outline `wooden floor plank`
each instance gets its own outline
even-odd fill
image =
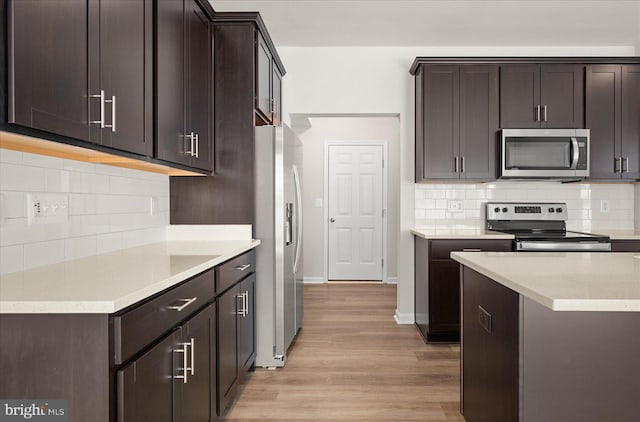
[[[302,331],[289,351],[286,368],[274,370],[258,368],[239,390],[238,396],[223,421],[236,422],[266,421],[270,422],[349,421],[440,422],[465,421],[459,413],[459,347],[455,345],[425,345],[413,325],[397,325],[393,318],[396,306],[396,289],[394,285],[371,284],[341,284],[305,285],[305,312]]]

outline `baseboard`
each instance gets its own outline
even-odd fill
[[[303,283],[306,284],[325,284],[328,282],[326,278],[320,277],[304,277],[303,279]]]
[[[397,324],[402,325],[409,324],[413,324],[414,322],[414,317],[413,313],[407,313],[401,314],[397,308],[395,313],[394,318]]]
[[[398,278],[396,277],[387,277],[385,284],[397,284],[398,282]]]

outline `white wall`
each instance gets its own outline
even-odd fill
[[[96,164],[87,163],[0,149],[0,193],[2,200],[0,231],[0,270],[2,274],[163,240],[169,223],[169,176]],[[61,193],[69,197],[69,218],[67,222],[43,225],[27,224],[26,199],[28,193]],[[152,196],[156,200],[154,216],[150,214]]]
[[[415,184],[416,227],[434,230],[455,228],[459,230],[484,228],[485,222],[485,202],[528,202],[554,201],[567,203],[568,214],[567,227],[570,230],[584,231],[611,230],[634,230],[634,198],[636,188],[630,184],[562,184],[558,182],[501,182],[478,184]],[[463,200],[464,212],[447,212],[447,200]],[[610,211],[602,212],[602,201],[608,201]]]
[[[283,101],[285,121],[289,113],[311,114],[352,113],[374,114],[379,113],[400,114],[400,173],[398,190],[400,194],[400,224],[398,242],[398,259],[397,320],[410,324],[413,320],[413,240],[409,231],[414,225],[415,214],[413,173],[414,165],[414,85],[408,69],[416,56],[450,57],[471,56],[630,56],[635,54],[635,46],[584,48],[586,47],[562,47],[348,47],[279,47],[278,51],[283,61],[287,71],[283,84]]]
[[[324,261],[326,222],[324,218],[324,193],[326,176],[324,172],[326,142],[379,141],[386,141],[388,150],[388,185],[394,189],[388,189],[387,206],[387,248],[389,252],[386,260],[388,280],[395,281],[397,277],[397,236],[399,229],[399,194],[397,189],[399,172],[398,164],[399,142],[399,121],[397,117],[314,117],[309,119],[311,127],[302,131],[296,130],[304,146],[303,181],[304,237],[303,241],[304,253],[304,276],[307,281],[327,281],[327,273]],[[315,206],[316,198],[323,201],[322,207]]]

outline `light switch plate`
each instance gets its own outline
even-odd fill
[[[447,200],[447,211],[449,212],[453,212],[455,213],[464,211],[463,202],[462,200]]]
[[[62,223],[68,221],[68,195],[64,194],[27,194],[27,216],[28,224],[49,224]]]

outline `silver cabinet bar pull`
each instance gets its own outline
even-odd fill
[[[243,306],[244,314],[243,316],[245,317],[249,315],[248,302],[249,297],[248,296],[249,293],[247,289],[243,294],[244,299]]]
[[[460,159],[461,173],[464,173],[465,171],[465,165],[464,156],[461,156]]]
[[[194,155],[197,159],[199,156],[199,134],[195,134],[195,150]]]
[[[235,311],[237,315],[244,316],[244,293],[241,293],[236,295],[236,305],[238,305],[237,300],[238,299],[240,299],[241,300],[239,310]]]
[[[454,159],[454,173],[457,173],[458,171],[458,156],[455,156]]]
[[[540,117],[541,109],[540,105],[537,105],[535,109],[536,111],[535,110],[536,115],[535,116],[535,121],[538,122],[540,121]]]
[[[183,365],[182,369],[183,373],[182,375],[174,375],[175,380],[176,379],[182,379],[184,384],[188,383],[187,376],[188,366],[187,357],[188,351],[187,349],[190,344],[191,343],[182,343],[182,349],[174,349],[174,352],[183,354]]]
[[[112,96],[111,100],[104,100],[105,103],[111,103],[112,113],[112,123],[109,125],[106,125],[106,124],[102,127],[111,128],[112,132],[116,132],[116,97]]]
[[[181,301],[185,302],[184,304],[180,305],[176,305],[168,306],[167,309],[174,310],[180,312],[187,307],[197,300],[197,296],[189,299],[179,299],[179,301]]]
[[[99,98],[100,100],[100,120],[94,121],[90,121],[91,124],[99,124],[101,128],[105,128],[105,94],[104,90],[100,90],[100,94],[90,95],[91,98]]]
[[[251,264],[245,264],[243,265],[237,266],[236,265],[235,270],[241,271],[244,271],[251,267]]]
[[[614,157],[614,173],[615,173],[621,172],[622,162],[621,164],[622,158],[623,157]]]
[[[185,343],[191,347],[191,355],[190,353],[191,359],[191,366],[186,369],[190,370],[192,376],[195,375],[195,338],[192,337],[190,340],[190,343]]]
[[[621,157],[621,173],[629,172],[629,167],[628,165],[629,161],[629,157]]]
[[[477,248],[463,248],[462,251],[465,252],[481,252],[481,249]]]
[[[546,122],[547,120],[547,105],[544,105],[543,108],[543,121]]]

